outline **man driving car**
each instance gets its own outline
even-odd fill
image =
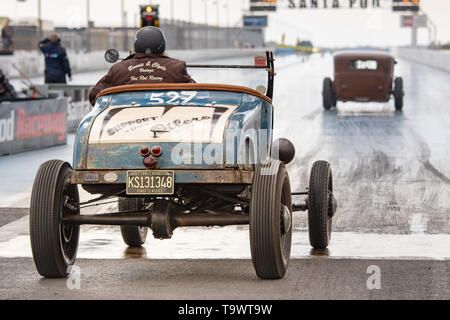
[[[99,92],[107,88],[117,86],[131,84],[154,83],[196,83],[186,71],[186,62],[165,56],[166,41],[163,33],[158,27],[148,26],[139,30],[135,36],[134,47],[135,52],[120,62],[112,66],[109,71],[94,87],[90,92],[89,97],[90,102],[93,106]]]

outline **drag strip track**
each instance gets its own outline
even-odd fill
[[[377,298],[449,299],[450,223],[450,167],[447,162],[450,151],[450,74],[400,59],[395,73],[403,77],[406,95],[403,112],[395,112],[393,101],[383,104],[338,103],[337,109],[324,111],[321,105],[322,79],[332,75],[331,56],[317,54],[309,57],[297,56],[277,57],[277,73],[274,92],[275,120],[274,138],[283,137],[290,139],[296,147],[296,158],[288,167],[292,189],[298,191],[308,186],[310,169],[315,160],[326,160],[331,163],[338,209],[333,221],[333,232],[329,249],[322,252],[311,251],[308,240],[306,213],[295,213],[291,264],[285,280],[264,282],[257,279],[251,266],[247,226],[218,228],[188,228],[175,230],[173,239],[162,241],[150,239],[142,250],[134,251],[126,248],[122,241],[119,229],[111,227],[82,227],[78,256],[82,282],[81,290],[67,291],[64,280],[42,280],[35,271],[29,246],[27,211],[32,183],[39,164],[47,159],[56,158],[71,161],[73,136],[69,136],[69,145],[0,158],[0,208],[0,233],[0,298],[30,298],[36,295],[45,298],[160,298],[180,299],[223,298],[291,299],[314,298]],[[372,264],[381,269],[381,290],[367,290],[366,281],[369,276],[367,269]],[[236,78],[221,71],[210,76],[206,71],[195,71],[194,77],[198,82],[218,81],[222,75],[229,84]],[[264,82],[261,77],[242,72],[238,79],[252,87]],[[115,203],[104,207],[90,208],[90,213],[115,209]],[[129,288],[125,293],[121,288],[125,286]]]
[[[448,299],[450,295],[449,286],[449,261],[391,260],[347,259],[331,260],[320,258],[291,260],[289,268],[284,278],[276,281],[263,281],[256,277],[250,260],[148,260],[144,259],[112,260],[79,260],[77,264],[81,277],[79,289],[68,289],[66,279],[40,279],[36,275],[32,258],[16,258],[14,259],[0,259],[0,298],[5,299],[143,299],[178,299],[185,300],[208,299],[231,299],[235,300],[248,299],[266,300],[281,299]],[[368,267],[376,265],[381,269],[381,289],[367,290]]]

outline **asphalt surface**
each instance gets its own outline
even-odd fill
[[[19,219],[29,214],[29,210],[25,208],[0,208],[0,227],[1,227]]]
[[[293,191],[308,187],[309,171],[315,160],[326,160],[331,163],[338,209],[333,221],[333,235],[328,251],[319,255],[311,250],[308,242],[306,213],[295,213],[291,264],[285,278],[278,281],[261,281],[256,278],[249,258],[248,229],[244,227],[176,229],[173,239],[162,241],[149,238],[143,252],[128,252],[123,244],[117,228],[89,227],[82,229],[77,264],[81,273],[81,290],[68,290],[65,280],[41,279],[35,270],[29,246],[26,211],[11,208],[27,208],[35,172],[42,161],[55,158],[71,161],[73,136],[69,136],[69,145],[0,158],[0,207],[8,207],[0,211],[0,298],[16,299],[23,298],[90,299],[116,298],[127,299],[141,298],[160,299],[317,299],[449,299],[450,223],[450,167],[447,160],[450,153],[450,73],[402,60],[396,65],[396,75],[404,77],[405,100],[403,112],[396,112],[392,101],[384,104],[338,103],[338,108],[325,112],[321,105],[322,79],[332,75],[331,56],[314,55],[309,58],[294,56],[277,58],[274,102],[275,110],[275,137],[289,138],[296,147],[296,157],[288,168]],[[220,82],[241,84],[254,87],[265,82],[264,75],[196,72],[191,72],[198,82]],[[369,290],[366,285],[369,265],[379,266],[381,273],[381,289]],[[80,82],[99,78],[102,73],[80,75]],[[116,204],[111,204],[102,210],[113,210]]]
[[[172,299],[190,300],[207,299],[255,299],[262,300],[291,299],[450,299],[449,261],[433,261],[352,260],[346,259],[332,260],[325,258],[299,259],[291,260],[287,274],[282,280],[261,280],[256,277],[250,260],[156,260],[138,259],[116,260],[78,260],[77,265],[79,269],[71,274],[80,274],[80,279],[44,279],[37,276],[31,257],[30,258],[0,259],[0,298],[5,299]],[[378,266],[380,271],[379,289],[368,289],[367,283],[373,272],[367,273],[369,266]]]

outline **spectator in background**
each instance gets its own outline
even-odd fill
[[[0,70],[0,100],[3,99],[13,99],[17,97],[17,94],[14,88],[9,82],[5,75],[3,73],[1,69]]]
[[[72,81],[70,64],[67,56],[66,51],[61,45],[61,41],[57,34],[54,33],[40,42],[39,45],[40,50],[42,51],[45,57],[45,83],[66,83],[66,74],[71,82]]]
[[[2,46],[4,51],[12,51],[13,47],[13,42],[12,38],[13,34],[12,29],[9,25],[9,19],[6,19],[4,24],[2,28],[1,36],[2,40]]]

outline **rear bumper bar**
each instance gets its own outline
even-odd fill
[[[199,184],[251,184],[253,179],[253,171],[247,170],[237,170],[232,169],[228,170],[170,170],[174,171],[175,181],[176,184],[188,183]],[[71,178],[71,184],[126,184],[127,170],[107,170],[97,171],[87,170],[85,171],[73,171]],[[112,182],[111,177],[115,174],[117,175],[117,179]]]

